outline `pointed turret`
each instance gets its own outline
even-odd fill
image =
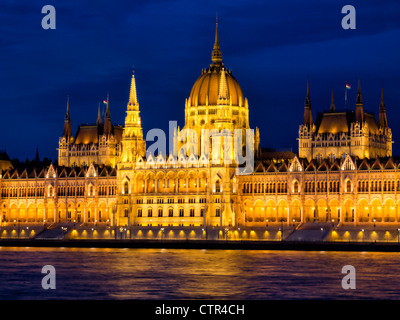
[[[361,93],[360,78],[358,81],[358,92],[357,96],[356,107],[355,118],[356,122],[363,123],[364,121],[364,112],[362,98]]]
[[[226,76],[224,68],[221,69],[223,69],[220,74],[220,79],[218,95],[218,102],[217,100],[218,105],[228,105],[229,103],[228,91],[227,84]]]
[[[381,93],[381,100],[379,109],[379,113],[378,126],[381,128],[387,128],[388,126],[387,120],[386,109],[384,101],[384,97],[383,88],[382,86]]]
[[[146,143],[143,139],[143,130],[142,130],[140,114],[136,88],[135,74],[135,70],[132,68],[132,74],[130,90],[129,99],[127,106],[122,142],[122,153],[120,158],[121,162],[135,162],[139,156],[145,157],[146,151]]]
[[[360,81],[360,77],[358,80],[358,89],[357,98],[357,102],[355,103],[359,104],[362,104],[363,103],[362,101],[361,88]]]
[[[67,99],[67,107],[65,119],[64,123],[64,127],[62,137],[65,137],[68,141],[72,136],[72,130],[70,118],[69,105],[69,96]]]
[[[134,73],[134,71],[136,70],[132,69],[132,75],[130,91],[128,106],[128,109],[133,110],[138,110],[139,105],[138,103],[136,87],[136,83]]]
[[[99,102],[98,109],[98,115],[96,123],[98,126],[102,124],[101,115],[100,107],[100,103]]]
[[[38,163],[39,161],[40,163],[39,150],[37,145],[35,159],[34,161]]]
[[[310,126],[312,126],[313,122],[311,106],[310,93],[309,87],[309,83],[307,80],[307,91],[305,104],[304,111],[303,121],[303,125]]]
[[[218,19],[216,22],[216,26],[215,41],[212,53],[212,59],[213,65],[221,65],[222,59],[222,53],[220,49],[219,39],[218,30]]]
[[[105,117],[104,121],[103,134],[108,136],[109,135],[113,132],[111,132],[112,130],[111,119],[109,109],[109,95],[107,95],[106,110]]]
[[[331,112],[335,112],[334,96],[334,93],[332,88],[331,100],[331,104],[330,109]]]

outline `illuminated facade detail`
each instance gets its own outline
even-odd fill
[[[37,223],[74,222],[111,223],[111,213],[115,210],[116,182],[116,169],[92,164],[87,168],[73,167],[55,167],[51,164],[49,168],[38,171],[34,169],[31,173],[26,170],[20,173],[16,170],[8,170],[3,177],[1,188],[1,223],[14,223],[15,221],[23,223]]]
[[[307,93],[304,111],[303,123],[299,127],[299,158],[307,158],[308,161],[319,158],[340,158],[347,154],[357,157],[361,159],[366,158],[392,157],[392,134],[387,122],[386,111],[382,89],[381,101],[379,109],[379,118],[377,123],[373,114],[365,113],[361,93],[360,80],[358,86],[358,93],[355,111],[350,111],[338,112],[336,110],[332,91],[332,98],[330,111],[319,114],[314,122],[312,117],[310,96],[308,83],[307,86]]]
[[[211,64],[195,82],[185,103],[185,126],[174,131],[173,154],[146,154],[146,143],[144,139],[137,94],[135,72],[132,76],[124,127],[112,126],[108,98],[106,105],[106,113],[103,122],[99,109],[96,124],[79,126],[75,138],[72,133],[68,99],[63,133],[59,141],[58,165],[52,165],[42,168],[5,168],[0,173],[0,219],[2,224],[25,223],[53,223],[66,222],[107,224],[111,226],[166,227],[172,226],[215,227],[263,227],[273,224],[297,224],[311,222],[328,222],[350,224],[400,223],[400,162],[392,158],[392,136],[387,122],[386,111],[382,92],[378,122],[363,110],[360,86],[355,112],[337,112],[332,95],[330,111],[317,116],[315,122],[312,115],[310,93],[308,84],[303,121],[299,131],[299,154],[282,159],[261,154],[258,127],[252,135],[256,160],[252,173],[245,175],[237,173],[238,163],[213,163],[215,152],[210,144],[197,143],[197,156],[180,152],[186,141],[181,141],[181,134],[186,128],[194,131],[201,141],[203,130],[232,133],[236,130],[249,130],[249,105],[238,82],[222,61],[217,26]],[[242,150],[248,138],[242,133]],[[226,140],[219,144],[221,154]]]
[[[115,167],[118,162],[123,129],[121,126],[116,126],[111,124],[111,119],[109,107],[109,98],[107,97],[104,123],[102,123],[100,113],[100,106],[96,124],[90,125],[80,125],[74,138],[72,135],[71,123],[69,109],[69,100],[67,103],[67,110],[64,125],[63,135],[59,138],[58,159],[59,166],[87,166],[93,163]]]
[[[240,177],[241,201],[243,205],[242,217],[236,217],[240,225],[262,226],[276,222],[283,222],[287,224],[303,222],[325,222],[358,224],[363,223],[378,223],[383,222],[400,223],[400,196],[400,163],[390,158],[372,160],[366,159],[360,159],[347,155],[344,159],[324,160],[320,161],[315,159],[309,162],[296,156],[290,161],[272,162],[260,162],[256,167],[254,174]]]

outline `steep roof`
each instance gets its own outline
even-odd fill
[[[318,113],[315,124],[317,129],[316,132],[320,134],[330,133],[335,134],[342,133],[346,133],[350,132],[351,123],[355,122],[355,111],[345,111],[343,112],[330,112]],[[369,129],[372,134],[378,134],[379,130],[374,114],[364,113],[364,120],[368,125]]]
[[[99,141],[99,136],[103,134],[103,126],[99,125],[80,125],[77,131],[74,141],[75,144],[97,144]],[[113,124],[111,133],[114,134],[117,143],[119,143],[122,139],[123,127],[121,126],[114,125]]]

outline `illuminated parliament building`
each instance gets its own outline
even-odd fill
[[[233,73],[225,67],[220,48],[217,25],[211,63],[201,74],[193,86],[185,103],[185,124],[182,130],[175,129],[173,143],[176,154],[147,154],[141,121],[140,110],[135,82],[137,76],[133,71],[124,126],[112,125],[108,99],[104,118],[99,113],[95,124],[80,126],[73,135],[68,102],[62,135],[58,143],[58,163],[36,168],[12,168],[1,161],[0,182],[0,225],[30,224],[47,225],[73,223],[77,225],[100,225],[130,228],[219,227],[243,228],[282,225],[286,226],[320,222],[338,225],[367,225],[389,223],[400,223],[400,162],[392,157],[392,134],[388,124],[383,93],[377,103],[378,119],[364,110],[360,81],[355,109],[337,112],[332,91],[330,109],[313,117],[309,86],[307,86],[303,120],[299,119],[298,142],[298,153],[261,152],[258,128],[251,130],[249,119],[250,105]],[[230,132],[252,130],[252,136],[242,135],[243,146],[240,151],[244,153],[246,142],[253,146],[246,151],[254,153],[252,170],[244,174],[238,174],[238,163],[212,162],[215,152],[208,144],[197,143],[197,157],[180,151],[183,143],[178,137],[183,129],[192,129],[202,141],[202,129]]]

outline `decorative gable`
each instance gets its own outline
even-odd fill
[[[355,170],[355,166],[354,163],[351,158],[347,153],[341,167],[341,170]]]
[[[294,172],[301,172],[303,169],[302,165],[299,160],[297,156],[296,155],[293,159],[293,160],[289,168],[289,171]]]
[[[87,174],[87,177],[96,177],[97,175],[96,170],[93,163],[90,164]]]
[[[50,164],[49,168],[47,172],[47,178],[55,178],[56,176],[56,172],[53,166],[53,164]]]

